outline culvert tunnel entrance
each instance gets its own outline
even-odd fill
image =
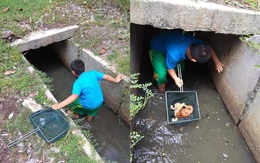
[[[140,83],[152,82],[153,84],[150,89],[154,92],[154,97],[148,101],[147,106],[137,114],[135,122],[135,130],[145,137],[134,147],[134,162],[231,162],[253,162],[251,155],[235,123],[227,110],[225,105],[212,80],[212,73],[210,70],[211,62],[204,64],[195,63],[185,60],[185,69],[182,74],[184,82],[184,91],[196,91],[198,95],[198,99],[201,116],[201,120],[180,124],[167,124],[165,94],[158,91],[158,87],[153,81],[153,70],[149,56],[149,43],[152,36],[162,29],[158,29],[147,25],[141,25],[131,24],[131,47],[132,53],[131,64],[132,72],[140,72]],[[195,35],[209,43],[211,38],[215,35],[210,32],[195,32]],[[166,87],[166,91],[179,91],[179,89],[174,83],[170,76],[167,76],[168,82]],[[239,36],[228,36],[226,37],[235,39]],[[189,33],[194,34],[194,32]]]
[[[79,117],[83,119],[79,121],[74,119],[74,122],[79,124],[83,130],[88,130],[91,135],[91,142],[94,142],[95,149],[101,157],[103,159],[107,161],[129,162],[129,130],[128,126],[124,123],[120,121],[119,117],[109,108],[103,105],[98,114],[91,122],[87,122],[83,117]],[[53,48],[55,48],[55,43],[47,46],[25,52],[24,55],[29,62],[36,68],[41,71],[47,74],[47,76],[53,79],[51,83],[53,90],[51,90],[52,93],[57,100],[57,101],[61,101],[68,97],[71,93],[73,83],[76,79],[71,73],[69,69],[62,63],[60,59],[57,55]]]

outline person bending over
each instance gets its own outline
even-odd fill
[[[174,81],[177,86],[180,87],[183,85],[183,81],[177,75],[175,69],[178,63],[180,64],[183,70],[184,65],[183,60],[188,59],[193,62],[206,63],[211,57],[215,64],[216,70],[220,73],[224,70],[224,66],[219,60],[215,52],[212,47],[203,41],[187,33],[183,33],[182,31],[170,30],[165,30],[167,31],[162,31],[153,36],[150,43],[150,48],[149,53],[154,72],[153,78],[154,78],[157,84],[160,91],[165,91],[165,86],[167,81],[166,76],[167,72],[171,77]]]
[[[87,72],[85,72],[85,66],[83,61],[79,59],[78,59],[71,61],[71,66],[70,66],[72,74],[77,77],[77,78],[73,85],[72,90],[72,94],[64,100],[62,102],[52,105],[51,108],[56,109],[54,110],[59,109],[69,105],[70,111],[71,109],[74,113],[75,117],[78,117],[78,115],[82,115],[86,116],[87,121],[91,121],[93,117],[97,115],[98,111],[103,103],[104,100],[102,90],[99,82],[102,80],[106,80],[114,83],[118,83],[123,79],[123,75],[117,75],[115,78],[109,75],[95,70],[91,70]]]

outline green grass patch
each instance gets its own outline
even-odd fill
[[[246,3],[250,5],[249,6],[253,8],[254,9],[259,10],[260,6],[260,1],[258,0],[245,0]]]
[[[1,40],[0,41],[0,56],[1,54],[0,61],[0,72],[2,75],[5,71],[12,70],[22,65],[23,65],[23,63],[22,56],[18,50],[18,49],[11,47],[7,44]]]
[[[27,0],[18,0],[20,1],[12,0],[1,0],[0,6],[1,14],[0,25],[1,23],[1,30],[6,29],[10,30],[19,36],[24,36],[27,32],[28,31],[33,31],[36,25],[35,23],[46,13],[51,13],[53,7],[55,7],[56,3],[63,2],[60,0],[51,0],[53,1],[45,0],[39,0],[35,1]]]
[[[33,126],[31,124],[29,120],[29,116],[27,115],[30,115],[32,113],[30,109],[24,109],[21,113],[20,115],[15,118],[14,118],[10,121],[8,122],[7,120],[6,127],[9,134],[10,132],[9,136],[10,134],[13,138],[17,136],[18,134],[18,132],[24,133],[24,134],[32,130],[33,130]]]
[[[31,92],[33,92],[44,89],[39,83],[43,84],[42,81],[46,84],[48,85],[51,81],[52,80],[45,75],[47,74],[41,73],[42,72],[36,70],[32,73],[29,73],[28,67],[31,66],[23,57],[23,56],[16,48],[12,47],[0,40],[0,51],[1,55],[0,62],[0,89],[1,93],[7,93],[5,92],[14,93],[21,93],[21,94],[26,96],[27,95]],[[8,74],[4,74],[10,71],[12,71],[12,73]]]
[[[111,61],[115,61],[117,59],[118,55],[116,51],[112,51],[114,52],[108,56],[107,57],[108,60]]]
[[[66,138],[59,141],[55,144],[60,150],[60,152],[56,154],[56,160],[60,160],[58,159],[61,158],[64,160],[69,163],[78,163],[85,162],[87,163],[94,162],[92,163],[97,162],[87,156],[83,149],[84,141],[80,136],[74,135],[71,132]]]
[[[128,76],[130,75],[130,55],[127,55],[123,58],[125,59],[118,59],[118,71]]]

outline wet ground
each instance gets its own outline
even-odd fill
[[[155,163],[160,162],[171,163],[175,162],[182,163],[218,163],[222,162],[227,163],[249,163],[253,162],[242,137],[236,125],[227,111],[224,104],[213,83],[207,70],[207,65],[187,62],[186,65],[186,69],[182,74],[184,81],[184,91],[195,91],[197,95],[201,119],[187,123],[168,124],[166,116],[166,102],[164,93],[159,93],[156,86],[154,84],[150,89],[154,91],[154,96],[148,103],[145,108],[138,113],[135,124],[135,130],[145,137],[135,146],[133,162],[146,162]],[[143,83],[147,82],[151,82],[151,78],[152,72],[147,71],[152,68],[145,66],[142,69],[146,71],[142,73],[140,81]],[[168,91],[179,91],[179,88],[173,84],[173,80],[169,79],[166,89]]]
[[[92,141],[96,148],[96,150],[103,159],[107,161],[122,163],[126,163],[129,162],[130,155],[129,151],[130,147],[129,141],[129,130],[128,126],[123,123],[120,118],[116,115],[107,107],[103,105],[98,114],[90,123],[84,120],[79,123],[83,130],[89,130],[92,135],[90,141]],[[72,85],[76,78],[72,75],[68,69],[58,60],[52,52],[45,49],[38,50],[34,50],[27,54],[26,58],[38,69],[46,73],[49,77],[53,78],[52,84],[54,89],[53,89],[52,93],[58,101],[62,101],[71,94]]]

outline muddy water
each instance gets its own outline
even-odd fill
[[[129,162],[129,141],[129,128],[121,121],[119,117],[112,112],[109,108],[103,105],[98,114],[91,122],[87,122],[84,120],[79,123],[83,130],[89,130],[91,134],[91,140],[95,146],[96,150],[99,154],[104,160],[114,162],[125,163]],[[54,53],[46,48],[45,49],[35,50],[30,52],[26,54],[26,58],[38,69],[44,72],[54,80],[50,83],[53,85],[53,89],[52,93],[58,101],[62,101],[71,94],[72,85],[76,78],[72,75],[68,69],[56,58]],[[79,117],[83,119],[85,117]]]
[[[198,65],[190,63],[186,63],[186,69],[182,74],[184,81],[184,91],[196,91],[198,96],[198,100],[201,117],[201,119],[197,121],[193,121],[189,123],[175,124],[167,124],[166,114],[165,93],[159,93],[154,85],[150,89],[154,91],[154,96],[148,103],[145,108],[137,114],[135,128],[139,133],[145,137],[135,146],[134,153],[134,162],[148,162],[155,163],[160,162],[171,163],[175,162],[180,163],[217,163],[221,162],[228,163],[251,163],[253,161],[241,136],[236,125],[233,121],[226,109],[224,104],[220,96],[215,88],[205,65]],[[142,75],[140,81],[146,82],[151,81],[151,72],[142,72]],[[179,89],[174,85],[172,80],[170,78],[166,90],[179,91]],[[151,67],[146,67],[142,69],[148,70]]]

